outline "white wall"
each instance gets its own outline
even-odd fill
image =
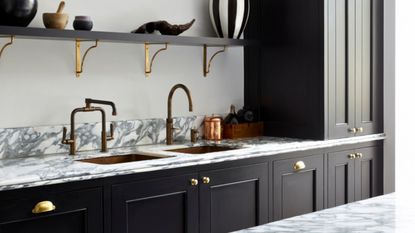
[[[415,6],[415,1],[411,0],[397,0],[397,21],[396,25],[397,33],[397,72],[396,105],[397,109],[396,132],[397,136],[396,151],[396,178],[397,191],[402,194],[415,195],[415,189],[414,183],[415,177],[414,168],[415,160],[414,146],[415,136],[415,126],[414,122],[415,118],[415,63],[414,59],[415,49],[415,33],[414,29],[415,21],[415,16],[414,12]]]
[[[0,61],[0,127],[12,127],[46,125],[68,123],[70,113],[73,108],[82,106],[84,97],[88,97],[115,101],[119,115],[109,120],[153,118],[166,118],[168,92],[173,85],[180,83],[187,85],[192,92],[194,103],[194,114],[199,115],[227,112],[230,104],[236,104],[239,108],[243,103],[243,48],[231,48],[224,54],[219,55],[213,63],[211,74],[205,79],[202,73],[202,47],[171,46],[167,51],[160,54],[156,59],[150,79],[144,77],[144,54],[143,45],[112,43],[101,43],[97,49],[91,51],[86,60],[83,74],[80,79],[76,79],[74,74],[75,58],[74,42],[16,39],[15,43],[5,51]],[[68,0],[64,11],[71,15],[67,29],[72,29],[72,22],[75,15],[90,15],[94,22],[94,31],[105,31],[129,32],[146,22],[164,19],[174,23],[186,23],[195,17],[196,23],[189,31],[182,34],[188,36],[214,36],[208,13],[208,0],[125,0],[121,1],[107,0]],[[59,1],[39,1],[38,13],[30,27],[43,27],[42,13],[55,11]],[[182,91],[178,91],[174,99],[174,115],[190,115],[187,110],[187,101]],[[100,120],[93,114],[85,114],[78,118],[80,122],[92,122]],[[7,39],[0,39],[0,43],[5,43]]]

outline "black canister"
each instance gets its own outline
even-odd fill
[[[76,16],[74,21],[73,24],[73,28],[76,30],[80,30],[91,31],[93,27],[93,23],[90,17],[88,16]]]

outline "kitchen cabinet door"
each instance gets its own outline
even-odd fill
[[[0,233],[26,233],[30,232],[53,233],[103,233],[103,210],[102,206],[103,202],[102,193],[102,189],[89,189],[79,191],[59,193],[41,194],[32,193],[25,199],[14,200],[0,203]],[[41,201],[49,201],[57,208],[53,211],[35,214],[31,210]]]
[[[382,127],[381,123],[382,119],[382,99],[383,63],[382,58],[383,44],[377,39],[382,37],[383,30],[382,17],[379,12],[382,12],[382,1],[374,0],[355,0],[356,4],[355,11],[356,18],[355,55],[355,83],[355,126],[358,129],[362,130],[355,135],[367,135],[381,132]]]
[[[301,158],[278,161],[274,161],[273,166],[273,220],[278,220],[316,211],[324,208],[324,155],[315,155]]]
[[[381,175],[382,161],[382,151],[380,147],[370,147],[368,148],[356,149],[356,153],[358,156],[355,161],[355,201],[366,199],[380,195],[382,191]]]
[[[268,164],[260,164],[250,166],[203,172],[200,173],[200,233],[224,233],[247,228],[263,224],[268,222]]]
[[[355,39],[355,32],[353,28],[355,24],[354,9],[354,1],[342,0],[327,0],[328,19],[327,24],[328,37],[327,46],[327,73],[328,96],[329,130],[329,138],[342,138],[356,136],[350,130],[355,127],[355,81],[354,77],[355,69],[355,48]]]
[[[328,191],[328,208],[333,207],[349,203],[355,201],[355,174],[354,176],[355,169],[354,150],[344,151],[332,153],[328,153],[328,169],[327,173]]]
[[[328,155],[328,207],[334,207],[352,202],[370,198],[381,194],[382,178],[381,174],[382,162],[382,151],[381,147],[369,147],[367,148],[360,148],[353,150],[330,153]]]
[[[112,232],[123,233],[139,233],[143,232],[148,233],[184,233],[194,233],[198,232],[198,187],[196,183],[191,184],[192,179],[197,179],[197,174],[189,175],[142,181],[115,185],[112,188]]]

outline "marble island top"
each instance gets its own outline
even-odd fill
[[[196,155],[186,154],[176,152],[164,151],[168,150],[192,146],[191,144],[174,145],[170,146],[162,145],[152,145],[115,149],[110,150],[108,153],[90,152],[82,152],[75,156],[70,156],[66,154],[57,154],[53,155],[7,159],[0,160],[0,191],[45,185],[113,176],[168,169],[214,163],[265,156],[273,155],[292,152],[331,147],[343,145],[367,142],[385,139],[385,134],[372,135],[342,139],[319,141],[281,138],[262,137],[250,139],[238,140],[224,140],[219,144],[225,146],[237,147],[239,149],[212,153]],[[163,158],[159,159],[109,165],[100,165],[76,161],[83,159],[115,155],[129,154],[136,153],[159,156]],[[197,145],[205,145],[211,143],[202,141]]]
[[[341,206],[287,219],[244,230],[238,231],[236,233],[281,233],[296,232],[319,233],[333,233],[337,232],[352,233],[407,233],[414,232],[415,209],[415,205],[411,197],[407,195],[396,193],[386,195]]]

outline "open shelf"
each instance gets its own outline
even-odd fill
[[[234,39],[207,37],[171,36],[151,34],[143,34],[127,33],[111,32],[89,31],[65,30],[27,27],[22,27],[0,26],[0,37],[10,37],[10,41],[5,43],[0,49],[0,59],[5,49],[13,44],[14,39],[32,39],[74,41],[76,46],[75,63],[75,68],[76,76],[79,77],[83,71],[84,62],[87,55],[91,50],[98,47],[98,42],[122,43],[135,44],[144,44],[145,68],[145,74],[147,78],[151,74],[153,63],[157,55],[161,52],[167,50],[168,46],[172,45],[181,46],[197,46],[203,48],[203,75],[206,77],[210,71],[212,60],[219,54],[225,52],[226,47],[242,47],[260,44],[253,41]],[[93,41],[96,43],[87,49],[83,55],[81,51],[81,42]],[[161,44],[165,46],[158,50],[152,55],[150,55],[150,46],[156,44]],[[212,56],[208,60],[208,47],[223,47],[215,51]]]
[[[212,46],[225,46],[229,47],[238,46],[246,46],[255,44],[246,40],[209,37],[170,36],[149,34],[121,33],[117,32],[86,31],[66,30],[25,27],[20,27],[0,26],[0,35],[5,36],[14,36],[17,38],[38,39],[55,40],[89,40],[93,41],[98,40],[102,42],[129,43],[136,43],[140,44],[149,43],[158,43],[162,44],[167,43],[171,45],[188,46],[201,46],[205,45]]]

